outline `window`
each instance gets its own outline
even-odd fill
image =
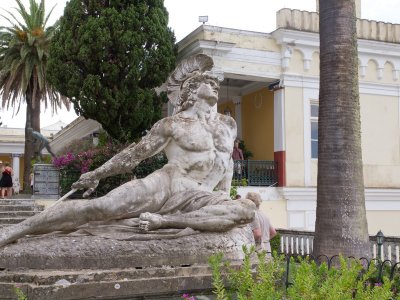
[[[311,158],[316,159],[318,158],[318,126],[319,108],[319,104],[316,102],[311,102],[310,107],[310,112],[311,132]]]

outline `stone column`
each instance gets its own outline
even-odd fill
[[[278,186],[286,186],[286,155],[285,134],[285,130],[284,97],[284,88],[274,90],[274,159],[278,164],[277,168],[278,170]]]
[[[14,173],[13,180],[21,183],[19,176],[20,172],[20,155],[18,154],[11,154],[12,158],[12,167],[14,171]]]
[[[242,129],[241,110],[241,103],[242,97],[240,96],[235,96],[231,98],[235,106],[235,120],[237,124],[237,136],[240,140],[242,137]]]

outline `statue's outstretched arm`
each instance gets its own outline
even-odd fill
[[[166,118],[159,121],[155,124],[147,134],[143,137],[139,143],[133,143],[113,157],[101,166],[93,171],[82,174],[79,180],[72,185],[72,189],[89,189],[87,195],[94,191],[97,186],[100,179],[119,174],[128,173],[143,160],[156,154],[163,150],[170,140],[169,128],[167,124]]]

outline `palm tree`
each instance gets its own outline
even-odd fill
[[[317,211],[314,247],[314,255],[324,254],[330,256],[340,253],[345,256],[364,257],[369,257],[369,240],[367,226],[365,203],[361,146],[361,131],[358,80],[358,58],[355,9],[355,0],[319,0],[320,48],[320,76],[318,170],[317,191]]]
[[[26,192],[29,188],[29,176],[31,172],[31,162],[34,152],[34,147],[33,140],[28,131],[28,127],[40,133],[40,114],[41,102],[44,102],[45,108],[50,104],[53,113],[60,107],[62,103],[69,107],[67,99],[55,91],[46,81],[46,67],[49,54],[48,51],[49,45],[56,29],[56,26],[45,27],[52,10],[45,17],[45,5],[43,0],[39,4],[32,0],[29,1],[30,6],[28,11],[21,2],[21,0],[15,0],[19,8],[15,8],[18,14],[16,15],[7,11],[8,16],[1,15],[10,23],[11,27],[0,27],[0,95],[2,98],[2,107],[10,108],[11,107],[18,113],[22,104],[26,103],[25,149],[24,156],[24,189]]]

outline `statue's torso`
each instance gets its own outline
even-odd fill
[[[183,118],[178,115],[173,116],[173,122],[171,122],[171,139],[165,150],[170,165],[174,165],[178,167],[178,171],[181,176],[177,176],[176,180],[182,180],[182,177],[188,180],[188,184],[194,183],[197,188],[211,191],[221,180],[231,167],[231,154],[233,147],[233,143],[236,136],[236,128],[233,119],[229,119],[225,116],[217,114],[206,120]]]

